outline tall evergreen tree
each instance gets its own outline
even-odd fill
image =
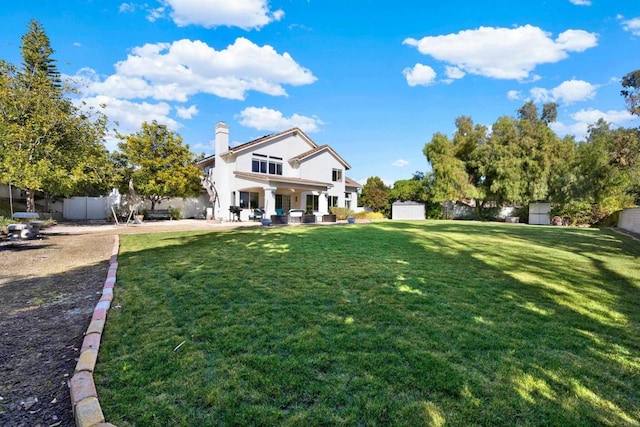
[[[52,58],[54,51],[50,45],[50,40],[41,24],[35,20],[31,20],[27,27],[27,32],[22,37],[21,53],[23,60],[23,71],[26,77],[30,77],[39,76],[47,79],[48,82],[60,90],[62,86],[60,75],[55,64],[56,60]]]
[[[51,57],[53,50],[43,29],[37,21],[31,21],[21,47],[23,62],[21,69],[5,61],[0,61],[0,181],[24,189],[27,197],[27,210],[35,212],[35,194],[39,191],[51,195],[60,196],[71,195],[80,187],[100,183],[104,175],[99,172],[106,166],[106,151],[102,143],[106,130],[106,118],[103,114],[80,110],[66,97],[73,92],[60,81],[60,76]]]

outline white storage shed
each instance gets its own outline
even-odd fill
[[[420,202],[410,201],[397,201],[392,204],[392,220],[424,220],[426,215],[425,214],[425,204]]]

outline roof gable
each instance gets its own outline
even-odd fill
[[[317,144],[310,139],[303,131],[298,128],[292,128],[287,130],[280,132],[264,136],[229,149],[225,154],[236,154],[265,145],[287,136],[298,136],[313,149],[317,147]]]
[[[325,144],[326,145],[318,146],[291,159],[291,161],[303,161],[308,158],[315,155],[323,152],[327,152],[331,154],[335,158],[347,169],[351,168],[349,164],[340,156],[329,146]]]

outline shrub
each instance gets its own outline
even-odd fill
[[[171,218],[175,220],[180,219],[181,217],[181,213],[180,209],[171,207],[169,210],[171,214]]]
[[[618,223],[621,211],[616,211],[612,213],[601,219],[596,225],[599,227],[616,227]]]
[[[583,200],[584,201],[572,201],[562,205],[554,205],[552,208],[550,213],[552,217],[558,216],[562,218],[564,223],[571,225],[593,225],[598,223],[607,216],[608,216],[609,212],[603,211],[600,206]]]
[[[339,220],[346,220],[349,216],[354,216],[354,212],[351,210],[345,207],[333,207],[329,209],[333,215],[336,215],[336,219]]]
[[[430,201],[427,201],[425,205],[426,214],[426,218],[433,219],[445,219],[443,212],[443,208],[442,203],[438,203]]]
[[[529,206],[527,203],[527,205],[520,207],[515,210],[513,215],[519,218],[519,222],[522,223],[528,224],[529,218]]]
[[[488,208],[482,208],[480,211],[479,215],[481,220],[484,221],[497,221],[499,212],[500,212],[501,208],[495,207],[490,207]]]
[[[373,212],[364,211],[353,214],[353,217],[357,219],[376,220],[384,219],[386,218],[382,212]]]
[[[0,216],[0,231],[4,233],[8,232],[7,231],[6,227],[13,222],[11,219],[3,216]]]

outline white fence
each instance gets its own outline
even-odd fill
[[[95,220],[106,219],[110,210],[111,205],[109,204],[110,198],[106,197],[74,197],[64,199],[63,204],[63,215],[64,219],[73,220]]]
[[[64,199],[63,206],[63,218],[69,220],[103,220],[111,217],[111,211],[112,205],[117,211],[119,206],[120,200],[119,195],[112,195],[105,197],[75,197]],[[177,198],[165,200],[155,206],[156,209],[178,209],[183,218],[204,218],[206,207],[211,206],[206,196],[201,197],[184,199]],[[150,209],[151,205],[147,200],[141,209]]]
[[[640,208],[628,208],[621,211],[618,223],[618,227],[625,230],[636,233],[640,233]]]

